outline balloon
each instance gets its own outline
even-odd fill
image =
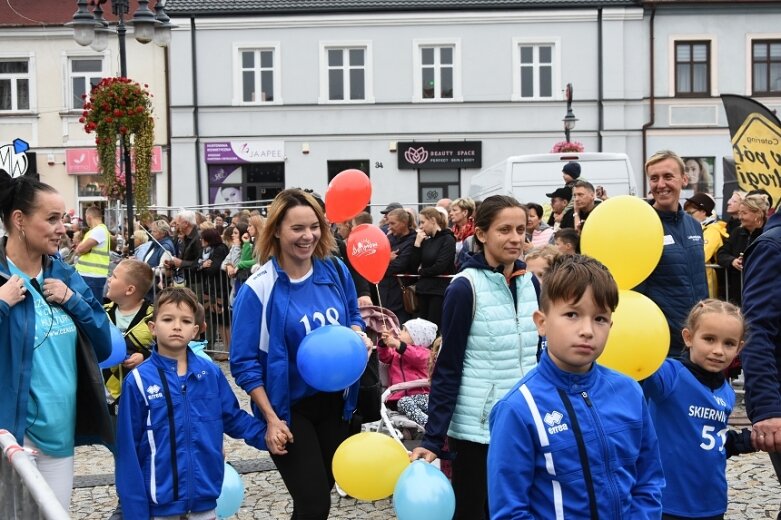
[[[432,465],[422,460],[416,460],[400,475],[394,490],[393,501],[398,520],[451,520],[455,511],[455,497],[451,484],[442,472]]]
[[[352,230],[347,240],[347,255],[352,266],[366,279],[372,283],[377,284],[384,276],[390,261],[390,244],[388,238],[379,227],[369,224],[362,224]]]
[[[326,215],[329,221],[333,223],[345,222],[353,218],[364,210],[370,201],[372,190],[370,180],[364,172],[356,169],[349,169],[341,172],[332,179],[325,194]]]
[[[127,349],[124,337],[118,328],[111,322],[109,324],[111,339],[111,353],[108,358],[100,362],[99,363],[99,367],[103,369],[109,368],[118,365],[126,359],[127,355]]]
[[[335,452],[332,465],[335,478],[340,487],[351,496],[361,500],[371,501],[383,499],[391,495],[399,476],[409,464],[408,454],[403,445],[391,437],[375,432],[362,432],[346,439]]]
[[[605,349],[598,361],[601,365],[614,369],[636,380],[646,379],[660,367],[668,352],[670,339],[669,326],[663,313],[653,301],[640,293],[622,289],[619,293],[619,303],[612,317],[613,323]]]
[[[367,350],[362,340],[352,329],[339,325],[330,325],[317,328],[310,333],[301,341],[297,354],[297,365],[299,372],[306,383],[322,392],[335,392],[349,387],[360,378],[367,364]]]
[[[217,500],[216,509],[217,518],[227,518],[236,514],[239,510],[243,502],[245,493],[243,481],[237,471],[231,465],[224,463],[224,476],[220,495]]]
[[[594,257],[606,265],[617,282],[619,289],[631,289],[647,278],[655,268],[662,256],[664,235],[660,218],[651,205],[639,198],[627,195],[622,195],[607,200],[597,206],[589,216],[583,227],[581,238],[581,253]]]

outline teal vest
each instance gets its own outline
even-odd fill
[[[488,445],[490,439],[488,417],[493,407],[512,387],[522,377],[537,364],[538,333],[532,318],[534,311],[538,309],[537,293],[532,281],[533,273],[528,273],[516,279],[517,311],[514,306],[513,298],[503,274],[483,269],[467,268],[456,276],[465,276],[472,284],[474,306],[473,321],[467,342],[460,389],[448,433],[451,437]]]

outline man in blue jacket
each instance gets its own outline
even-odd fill
[[[660,218],[664,232],[664,247],[661,259],[649,277],[634,289],[654,301],[665,315],[670,331],[670,341],[668,357],[678,357],[684,346],[681,331],[688,313],[697,302],[708,297],[704,257],[703,236],[701,224],[691,216],[684,212],[679,203],[681,190],[689,183],[684,171],[684,163],[678,155],[670,151],[659,151],[646,161],[645,170],[653,200],[653,206]]]
[[[765,226],[763,234],[747,249],[744,259],[743,311],[748,325],[748,336],[741,357],[745,378],[745,395],[747,414],[753,425],[752,437],[757,448],[768,452],[780,482],[781,478],[781,282],[781,214],[777,210]],[[781,511],[777,519],[781,520]]]

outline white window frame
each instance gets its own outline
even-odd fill
[[[320,80],[318,104],[370,104],[375,102],[373,87],[373,62],[372,41],[321,41],[319,47]],[[361,48],[364,52],[364,99],[356,100],[350,99],[334,100],[330,99],[328,54],[329,50],[338,50],[347,51]],[[348,74],[344,73],[344,89],[345,97],[349,96],[350,79]],[[346,73],[351,67],[346,60],[342,68]]]
[[[412,102],[417,103],[442,103],[463,102],[461,73],[462,75],[462,64],[461,41],[460,37],[451,39],[416,39],[412,41],[413,65],[413,89]],[[421,53],[424,47],[453,47],[453,98],[442,98],[438,97],[430,98],[423,98],[422,93],[422,64]]]
[[[278,42],[254,42],[234,43],[233,48],[233,96],[232,105],[237,106],[278,105],[282,105],[281,77],[282,73],[281,68],[281,60],[280,43]],[[245,51],[273,51],[273,66],[271,69],[273,76],[274,99],[271,101],[265,101],[261,99],[257,99],[253,101],[243,101],[243,86],[241,53]],[[259,61],[257,70],[259,75],[260,69]],[[259,78],[256,74],[256,80],[260,82]]]
[[[681,97],[676,95],[676,44],[679,42],[686,42],[701,41],[710,43],[710,54],[709,58],[710,68],[710,91],[709,95],[702,95],[701,98],[714,98],[720,96],[718,77],[719,52],[716,37],[711,34],[673,34],[668,36],[668,97],[688,102],[698,97]]]
[[[523,38],[517,37],[512,39],[512,74],[513,82],[512,101],[563,100],[561,85],[561,43],[559,38]],[[533,97],[521,97],[522,90],[520,70],[521,66],[521,47],[527,46],[535,47],[535,61],[533,65],[534,75]],[[551,60],[552,58],[551,96],[539,96],[539,65],[537,61],[539,54],[538,48],[542,46],[552,46]]]
[[[100,74],[102,78],[108,77],[110,74],[107,67],[110,62],[110,56],[107,50],[102,53],[96,53],[93,51],[70,51],[63,54],[63,106],[65,112],[83,112],[82,106],[75,107],[71,107],[70,103],[73,97],[72,81],[73,77],[71,65],[72,61],[89,59],[101,61],[101,72],[94,74]]]
[[[1,114],[24,113],[37,112],[36,80],[35,69],[35,57],[33,52],[27,53],[0,53],[0,58],[4,61],[28,61],[28,70],[27,74],[11,74],[3,75],[1,79],[11,79],[12,97],[12,108],[9,110],[0,110]],[[28,79],[28,85],[29,109],[18,109],[18,96],[16,86],[16,79]]]

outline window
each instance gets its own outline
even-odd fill
[[[675,96],[711,96],[710,73],[710,41],[693,41],[685,42],[677,41],[675,45]]]
[[[752,89],[754,95],[781,95],[781,40],[754,40],[752,43]]]
[[[463,101],[461,94],[461,59],[460,40],[456,39],[449,40],[413,40],[413,102],[458,102]]]
[[[69,64],[71,95],[71,99],[68,105],[68,109],[81,110],[84,103],[83,94],[89,95],[92,88],[100,82],[104,75],[102,58],[71,58]]]
[[[420,48],[421,58],[421,99],[452,99],[454,96],[454,47],[450,46],[426,46]]]
[[[19,111],[30,110],[30,64],[28,59],[0,59],[0,111]]]
[[[553,47],[550,45],[521,45],[519,49],[520,63],[520,98],[550,98],[554,95],[552,94],[553,68]]]
[[[372,64],[372,50],[370,41],[329,41],[320,43],[320,80],[319,103],[373,103]]]
[[[241,78],[242,102],[250,103],[274,102],[274,68],[275,54],[274,49],[241,50]]]

